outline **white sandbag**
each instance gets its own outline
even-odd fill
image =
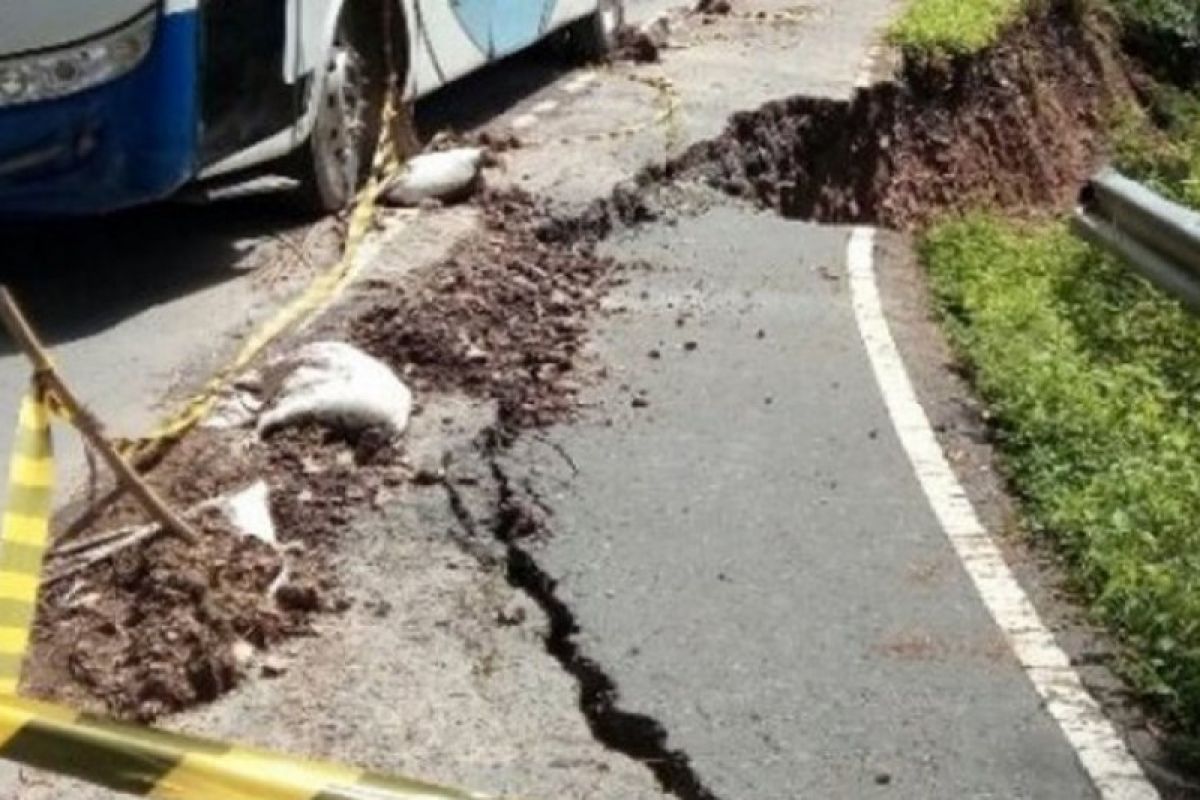
[[[259,419],[258,428],[260,435],[293,424],[315,421],[351,432],[370,427],[383,427],[398,435],[406,429],[411,414],[413,398],[411,392],[386,364],[348,344],[340,342],[319,342],[308,345],[264,369],[264,389],[267,393],[266,410]]]
[[[408,161],[401,173],[383,192],[384,201],[397,205],[415,206],[426,200],[439,200],[448,201],[461,198],[472,190],[479,178],[483,163],[484,150],[479,148],[462,148],[446,151],[430,153],[417,156]]]

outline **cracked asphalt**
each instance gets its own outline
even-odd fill
[[[214,705],[167,721],[175,727],[521,797],[783,800],[801,797],[1086,798],[1099,796],[988,615],[938,527],[893,431],[856,329],[846,282],[846,231],[787,221],[702,193],[676,198],[688,214],[620,234],[605,246],[616,259],[645,264],[613,298],[588,357],[609,375],[587,391],[581,420],[517,442],[501,455],[479,452],[476,437],[494,423],[494,408],[453,397],[433,398],[408,439],[414,465],[447,465],[466,489],[450,504],[441,486],[408,487],[382,497],[354,523],[337,570],[350,589],[352,608],[288,650],[284,675],[255,681]],[[745,0],[712,25],[674,12],[671,44],[658,64],[567,71],[530,54],[440,92],[417,110],[424,127],[514,132],[523,142],[488,178],[493,185],[522,187],[568,211],[581,208],[636,172],[719,132],[731,114],[789,94],[847,98],[861,79],[895,3],[891,0]],[[303,265],[279,270],[297,241],[326,258],[326,230],[242,206],[221,210],[155,209],[104,229],[85,228],[104,268],[135,279],[138,291],[117,291],[107,275],[75,264],[58,290],[32,263],[19,276],[70,375],[122,433],[146,429],[165,396],[192,385],[305,276]],[[435,263],[478,227],[470,209],[395,218],[363,276],[381,283]],[[513,567],[513,551],[490,538],[501,494],[517,486],[547,510],[551,537],[517,547],[544,583],[538,594]],[[112,795],[28,771],[0,767],[0,796],[16,800],[103,799]],[[616,707],[581,713],[579,680],[609,680]],[[15,405],[25,374],[12,353],[3,355],[0,416]],[[674,6],[670,0],[630,0],[635,23]],[[132,232],[148,220],[159,228],[156,247],[141,249]],[[79,244],[52,253],[63,264],[81,256]],[[171,245],[181,218],[192,247]],[[326,325],[353,311],[354,291]],[[669,768],[638,762],[659,757],[683,759]]]
[[[845,273],[846,233],[724,205],[671,224],[653,225],[610,242],[611,251],[624,262],[643,263],[611,303],[621,309],[596,335],[596,358],[612,366],[609,379],[584,396],[585,418],[518,444],[502,462],[511,479],[548,507],[553,535],[530,551],[574,615],[583,654],[603,667],[620,690],[619,709],[651,716],[669,733],[668,748],[687,753],[700,780],[716,797],[769,800],[800,797],[1089,798],[1096,792],[983,606],[931,511],[890,423],[855,327]],[[547,440],[571,459],[548,457]]]

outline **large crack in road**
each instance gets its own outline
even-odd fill
[[[579,687],[579,707],[597,741],[609,749],[629,757],[649,768],[664,791],[683,800],[718,800],[693,769],[688,754],[669,746],[667,729],[657,719],[621,708],[618,686],[602,665],[582,652],[576,638],[582,629],[569,604],[557,594],[557,581],[539,566],[535,552],[523,543],[550,533],[542,528],[539,512],[530,506],[529,493],[515,490],[498,454],[502,439],[498,430],[485,432],[480,447],[487,461],[497,492],[494,518],[488,526],[489,533],[503,549],[506,576],[513,587],[529,595],[547,615],[550,625],[545,641],[546,650]],[[451,502],[467,533],[472,537],[478,536],[481,527],[452,488],[454,479],[452,474],[445,479]]]

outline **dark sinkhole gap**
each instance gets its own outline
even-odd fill
[[[451,478],[443,481],[453,511],[467,536],[478,545],[483,537],[490,537],[503,551],[502,561],[508,582],[536,602],[550,621],[549,631],[544,640],[547,651],[579,686],[579,706],[595,739],[609,749],[639,762],[652,772],[663,791],[683,800],[721,800],[702,781],[685,753],[668,746],[668,733],[661,723],[651,717],[619,709],[619,692],[615,682],[599,663],[582,654],[576,638],[581,628],[571,608],[558,596],[557,583],[540,565],[524,544],[546,534],[543,512],[514,489],[498,458],[508,435],[492,431],[482,436],[480,448],[486,459],[496,488],[494,514],[486,526],[476,519]]]

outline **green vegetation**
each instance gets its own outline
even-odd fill
[[[1200,323],[1125,266],[1077,241],[1062,225],[1017,224],[982,215],[943,223],[925,235],[922,251],[953,340],[974,368],[978,388],[992,406],[1013,484],[1024,497],[1031,528],[1063,547],[1080,588],[1127,648],[1126,668],[1134,682],[1192,734],[1200,734],[1200,442]],[[1113,139],[1117,166],[1174,199],[1200,209],[1200,97],[1163,86],[1147,110],[1126,109],[1115,122]]]
[[[1124,646],[1124,666],[1131,680],[1192,737],[1200,737],[1200,322],[1116,261],[1079,242],[1062,224],[1012,222],[983,214],[941,222],[923,237],[922,253],[952,339],[973,370],[978,389],[991,406],[1008,475],[1023,501],[1030,530],[1060,547],[1076,585]],[[1176,88],[1200,73],[1200,3],[1195,0],[1057,0],[1074,12],[1093,8],[1121,24],[1126,43],[1166,82],[1155,90],[1150,107],[1121,111],[1112,128],[1116,166],[1178,201],[1200,209],[1200,96]],[[912,0],[889,37],[910,56],[939,59],[976,53],[990,46],[1035,5],[1045,7],[1051,0]]]
[[[996,41],[1005,28],[1021,17],[1026,5],[1026,0],[913,0],[904,13],[891,28],[889,34],[890,41],[910,53],[928,56],[948,56],[970,54],[984,49]]]
[[[1127,109],[1118,115],[1114,125],[1115,160],[1118,167],[1152,186],[1158,191],[1178,201],[1200,209],[1200,96],[1169,87],[1159,87],[1148,113],[1158,121],[1158,126],[1150,124],[1147,114],[1139,109]]]
[[[1080,589],[1093,601],[1097,614],[1128,646],[1127,670],[1135,684],[1192,732],[1200,721],[1200,479],[1200,324],[1120,265],[1079,243],[1061,225],[1031,226],[976,217],[944,223],[926,236],[922,251],[953,340],[974,368],[978,388],[992,408],[1011,479],[1024,498],[1031,528],[1064,548]]]
[[[890,29],[889,40],[910,55],[939,58],[976,53],[994,44],[1007,27],[1022,18],[1036,0],[910,0],[906,10]],[[1200,75],[1200,4],[1195,0],[1060,0],[1063,5],[1077,12],[1087,9],[1108,10],[1120,22],[1131,45],[1150,62],[1171,76],[1184,81]],[[1038,0],[1036,5],[1047,5],[1046,0]]]
[[[1125,30],[1127,40],[1136,52],[1170,78],[1183,83],[1200,77],[1200,4],[1194,0],[1111,0],[1113,7]]]

